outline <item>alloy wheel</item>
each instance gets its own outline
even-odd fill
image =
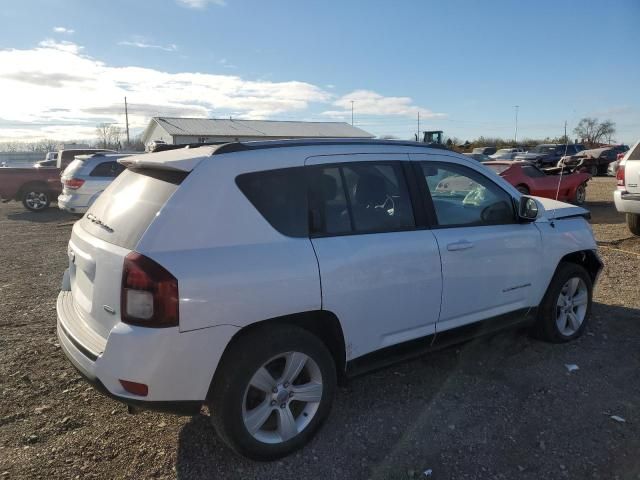
[[[273,444],[285,442],[293,438],[305,429],[317,413],[322,398],[323,388],[322,375],[319,367],[315,361],[307,355],[299,352],[286,352],[269,360],[254,373],[245,391],[242,408],[243,421],[246,429],[257,441]]]
[[[582,204],[585,202],[586,198],[586,190],[584,186],[585,185],[580,185],[577,187],[576,194],[576,203],[578,204]]]
[[[46,207],[47,203],[47,197],[45,193],[36,191],[32,191],[27,194],[25,198],[25,202],[30,209],[35,210],[40,210]]]
[[[589,296],[587,287],[583,279],[579,277],[572,277],[563,286],[556,302],[556,324],[559,332],[563,335],[567,337],[574,335],[580,328],[585,319],[587,311]]]

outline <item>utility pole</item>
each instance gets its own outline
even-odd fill
[[[351,100],[351,124],[353,127],[354,123],[354,102],[355,101]]]
[[[125,103],[125,112],[126,128],[127,148],[129,148],[130,142],[129,130],[128,113],[127,99],[125,95],[124,99]]]
[[[417,115],[417,131],[418,129],[417,138],[419,142],[420,136],[420,113],[418,110]]]
[[[514,106],[515,110],[515,136],[514,141],[517,146],[518,138],[518,117],[519,105],[516,105]]]

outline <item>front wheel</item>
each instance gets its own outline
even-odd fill
[[[49,207],[50,203],[49,193],[47,191],[39,189],[28,189],[23,193],[22,200],[23,206],[29,210],[35,212],[39,212]]]
[[[576,191],[574,201],[577,205],[582,205],[585,203],[586,199],[586,185],[587,184],[583,183],[576,188]]]
[[[210,405],[213,425],[224,442],[239,454],[257,460],[272,460],[286,455],[305,445],[316,432],[329,413],[334,395],[337,381],[335,365],[331,355],[323,343],[316,336],[301,328],[288,325],[266,325],[242,337],[230,347],[216,373]]]
[[[640,214],[635,214],[627,213],[626,216],[627,224],[630,231],[633,235],[640,236]]]
[[[579,337],[585,329],[590,313],[592,301],[592,282],[590,276],[582,266],[572,263],[563,263],[559,266],[540,305],[538,315],[533,333],[539,338],[554,343],[563,343]]]
[[[588,170],[589,174],[593,177],[595,177],[598,175],[599,171],[598,166],[596,165],[591,165]]]

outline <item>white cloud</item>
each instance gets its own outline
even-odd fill
[[[53,30],[56,33],[68,34],[69,35],[73,34],[75,32],[73,29],[69,29],[64,27],[58,26],[60,27],[54,27]]]
[[[149,68],[111,66],[82,53],[82,47],[74,43],[45,40],[35,48],[27,50],[10,49],[0,50],[0,137],[51,137],[60,139],[93,137],[96,123],[107,122],[124,124],[123,97],[127,95],[129,103],[129,120],[131,127],[141,129],[147,125],[151,115],[164,115],[212,117],[232,115],[237,117],[258,119],[304,111],[313,103],[328,103],[332,98],[330,94],[316,85],[297,81],[276,82],[247,80],[239,76],[199,73],[195,72],[169,73]]]
[[[204,9],[210,4],[220,6],[226,6],[226,0],[177,0],[178,4],[185,6],[189,8],[200,9]]]
[[[428,109],[415,105],[410,97],[386,97],[381,95],[376,92],[368,90],[356,90],[341,97],[332,103],[342,110],[331,110],[323,112],[324,115],[343,118],[350,115],[352,102],[354,102],[354,109],[358,115],[401,116],[415,116],[419,111],[422,118],[433,118],[444,117],[445,115],[441,113],[435,113]]]
[[[47,39],[31,49],[0,49],[0,140],[51,138],[62,140],[93,138],[96,124],[104,122],[124,124],[124,96],[128,98],[130,127],[136,132],[146,127],[151,116],[229,117],[254,119],[281,118],[319,118],[311,113],[335,108],[323,113],[324,118],[349,120],[351,100],[355,101],[356,121],[360,115],[380,115],[379,124],[381,132],[392,116],[412,117],[419,110],[423,118],[443,116],[420,107],[407,97],[385,97],[370,90],[358,90],[338,98],[326,88],[311,83],[298,81],[273,81],[265,79],[249,80],[239,75],[190,72],[169,73],[151,68],[132,66],[113,66],[87,55],[82,46],[72,42]],[[215,65],[222,68],[229,65],[227,59],[220,57]],[[146,42],[134,36],[135,41]]]
[[[177,51],[177,45],[173,44],[169,44],[165,46],[146,43],[143,41],[121,41],[117,44],[124,46],[130,46],[139,48],[150,49],[157,49],[169,52]]]

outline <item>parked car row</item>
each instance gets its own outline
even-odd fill
[[[507,148],[498,150],[494,147],[482,147],[474,148],[472,153],[464,153],[481,162],[496,160],[509,160],[529,162],[541,168],[570,166],[591,174],[593,176],[606,174],[615,176],[619,161],[630,148],[626,145],[610,145],[593,149],[585,149],[583,144],[540,144],[527,151],[519,147]]]
[[[8,167],[0,169],[0,198],[4,203],[13,200],[22,202],[26,209],[37,212],[42,211],[48,207],[52,201],[61,193],[63,188],[60,177],[63,170],[77,155],[92,154],[100,152],[109,152],[109,150],[101,149],[68,149],[59,151],[56,158],[47,158],[32,167]]]

